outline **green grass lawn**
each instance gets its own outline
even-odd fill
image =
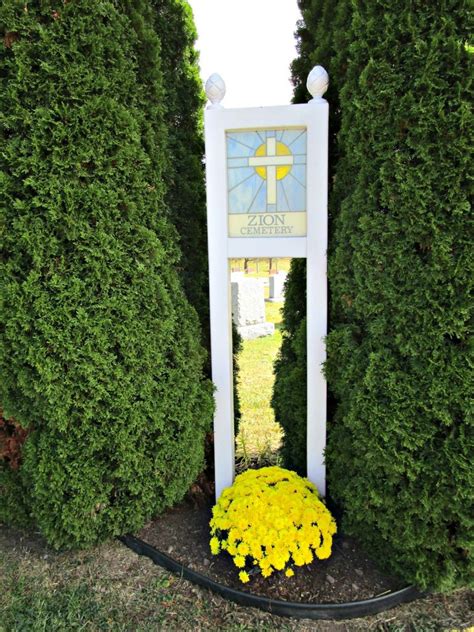
[[[292,630],[291,626],[267,614],[238,607],[207,591],[202,590],[154,565],[150,560],[136,555],[119,542],[113,541],[86,551],[59,553],[50,550],[36,534],[0,527],[0,632],[53,632],[88,631],[138,632],[204,630]]]
[[[273,368],[274,362],[281,344],[281,334],[278,326],[281,320],[280,310],[283,303],[266,303],[266,313],[267,321],[276,323],[275,335],[243,341],[242,350],[239,356],[239,393],[241,409],[241,419],[236,442],[236,455],[241,467],[245,468],[252,464],[265,465],[279,463],[278,451],[280,447],[283,434],[281,426],[275,422],[274,413],[270,405],[274,380]]]

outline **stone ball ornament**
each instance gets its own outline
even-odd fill
[[[313,67],[308,76],[307,81],[307,88],[313,99],[317,101],[322,99],[323,95],[327,90],[329,83],[329,76],[326,70],[322,66],[318,65]]]
[[[208,98],[211,103],[210,108],[219,108],[223,107],[220,102],[222,101],[226,93],[226,86],[224,81],[221,76],[217,73],[213,73],[207,80],[205,86],[205,91]]]

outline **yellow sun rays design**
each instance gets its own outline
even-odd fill
[[[276,156],[283,156],[292,155],[292,153],[288,146],[278,140],[276,143]],[[287,176],[291,169],[291,165],[284,165],[276,167],[276,176],[277,180],[280,180]],[[262,157],[267,155],[267,147],[266,143],[262,143],[257,149],[255,153],[255,157]],[[267,179],[267,170],[265,166],[254,167],[257,173],[262,179]]]

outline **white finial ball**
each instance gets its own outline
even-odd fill
[[[328,87],[329,83],[329,78],[328,74],[325,69],[321,66],[318,65],[313,67],[307,78],[307,88],[313,98],[317,100],[322,99],[323,94],[325,93]]]
[[[226,92],[226,88],[225,83],[221,76],[217,73],[213,73],[206,82],[205,87],[205,91],[208,98],[212,105],[208,107],[217,108],[222,107],[220,103],[224,97]]]

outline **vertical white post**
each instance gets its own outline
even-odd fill
[[[220,496],[221,492],[233,483],[235,466],[234,441],[233,379],[230,282],[230,271],[227,250],[226,178],[225,165],[225,138],[216,122],[222,107],[220,103],[225,93],[225,84],[219,75],[213,74],[206,84],[206,92],[212,104],[205,113],[206,174],[207,182],[208,236],[210,305],[211,351],[212,378],[215,386],[214,444],[216,499]]]
[[[314,122],[308,130],[308,165],[318,165],[308,177],[308,221],[307,266],[307,476],[317,487],[322,496],[326,496],[326,473],[324,453],[326,444],[326,398],[327,394],[326,381],[322,370],[326,357],[325,337],[327,332],[327,195],[328,115],[329,111],[328,104],[322,97],[328,86],[328,76],[323,67],[315,66],[308,77],[307,86],[313,97],[308,106],[319,110]]]

